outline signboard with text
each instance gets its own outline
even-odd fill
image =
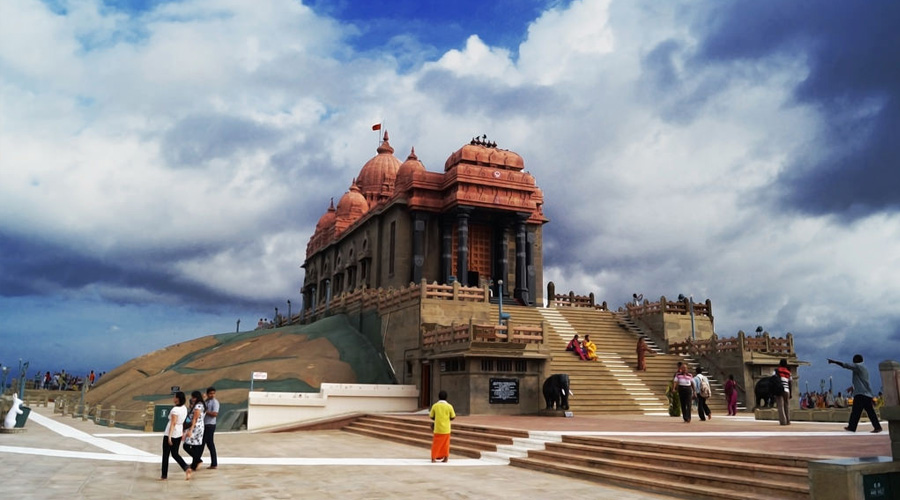
[[[497,378],[491,378],[489,390],[489,404],[519,404],[519,379]]]

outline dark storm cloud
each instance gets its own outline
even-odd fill
[[[536,111],[562,107],[565,103],[551,87],[526,85],[514,87],[499,86],[488,80],[474,77],[459,77],[448,71],[440,70],[432,70],[422,75],[417,84],[417,89],[442,103],[445,112],[462,115],[477,113],[488,115],[495,119],[501,119],[519,116],[533,116]]]
[[[102,298],[113,303],[145,305],[146,296],[133,294],[129,289],[142,290],[165,301],[190,303],[200,308],[230,305],[235,306],[256,306],[260,304],[224,294],[199,283],[186,281],[172,272],[155,270],[168,268],[164,263],[176,253],[188,258],[194,252],[204,253],[209,250],[185,250],[168,253],[164,256],[158,252],[146,251],[121,255],[113,260],[108,256],[97,258],[79,254],[60,246],[31,239],[22,238],[0,232],[0,297],[49,296],[71,292],[77,293],[86,287],[94,285],[101,287],[97,292]],[[158,267],[153,262],[161,262]]]
[[[199,166],[213,159],[226,158],[239,151],[253,150],[274,145],[279,137],[279,133],[274,129],[246,119],[225,115],[210,114],[206,115],[195,115],[184,118],[168,130],[162,139],[160,147],[164,157],[170,166],[181,167]]]
[[[815,214],[833,213],[852,219],[885,210],[896,211],[900,206],[900,142],[896,138],[900,122],[900,38],[900,3],[884,0],[861,3],[763,0],[755,2],[717,2],[694,28],[702,41],[695,63],[725,64],[734,61],[760,61],[772,58],[799,58],[806,64],[809,74],[793,91],[796,103],[812,106],[823,115],[820,142],[794,161],[778,179],[776,189],[784,206]]]
[[[707,74],[698,79],[693,78],[692,67],[680,72],[675,61],[684,57],[685,47],[678,41],[670,39],[659,43],[641,59],[642,74],[640,84],[646,99],[653,103],[661,118],[670,123],[681,124],[688,124],[704,112],[704,104],[727,87],[724,74]],[[687,81],[682,75],[688,73]]]

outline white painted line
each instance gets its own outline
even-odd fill
[[[686,436],[697,437],[724,437],[747,438],[770,437],[850,437],[871,435],[867,433],[851,433],[844,431],[839,432],[835,431],[816,432],[810,431],[790,432],[792,431],[778,432],[756,431],[736,432],[732,431],[718,432],[693,432],[689,431],[673,432],[629,432],[607,431],[552,431],[561,435],[613,437],[617,436],[640,437],[682,437]]]
[[[154,456],[154,455],[138,449],[117,442],[102,438],[98,438],[35,412],[31,412],[28,419],[64,437],[72,438],[100,448],[118,455]]]
[[[403,459],[379,458],[316,458],[294,457],[218,457],[219,465],[255,465],[314,466],[420,466],[428,465],[441,466],[480,466],[503,465],[502,461],[477,459],[454,459],[446,463],[440,463],[432,464],[429,459],[415,458]],[[12,453],[55,457],[123,462],[156,463],[161,462],[161,456],[149,454],[145,455],[124,455],[88,452],[19,447],[0,446],[0,453]]]

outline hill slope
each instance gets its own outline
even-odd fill
[[[212,335],[173,345],[131,360],[104,375],[94,388],[87,393],[86,402],[91,405],[116,406],[118,423],[124,427],[142,428],[144,411],[148,402],[171,404],[171,388],[178,385],[188,396],[193,389],[205,392],[206,387],[215,386],[222,406],[221,416],[227,419],[227,412],[246,407],[251,372],[268,372],[268,380],[255,382],[254,387],[272,391],[301,392],[318,392],[321,383],[394,383],[390,368],[381,355],[381,348],[375,346],[350,324],[346,316],[336,315],[309,325],[295,325],[274,329]]]

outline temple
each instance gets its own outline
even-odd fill
[[[459,282],[463,286],[490,286],[493,294],[513,297],[518,304],[531,305],[542,302],[541,227],[548,221],[542,212],[543,196],[533,177],[525,171],[522,157],[511,151],[500,149],[485,137],[474,139],[449,156],[442,172],[429,172],[418,159],[413,148],[404,162],[397,160],[386,131],[375,156],[366,162],[346,193],[322,215],[308,244],[303,289],[304,302],[313,308],[334,296],[359,288],[397,288],[422,281],[445,283]]]

